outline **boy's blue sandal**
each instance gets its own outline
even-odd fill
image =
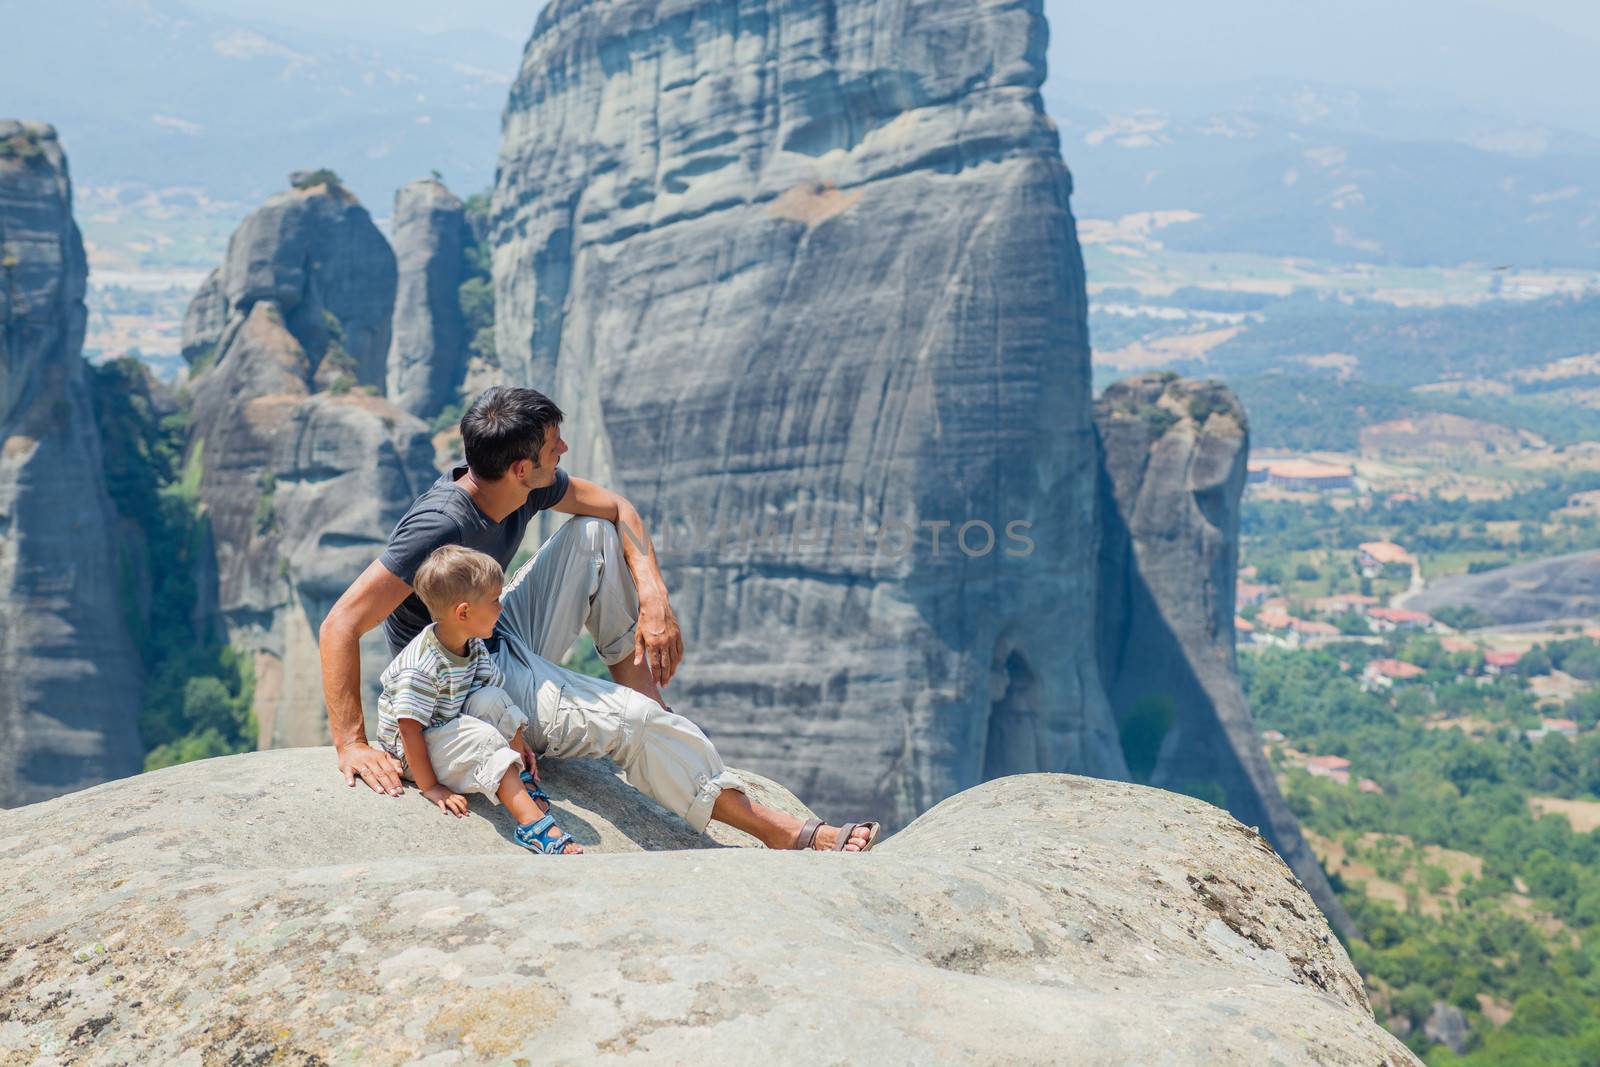
[[[530,797],[537,803],[543,802],[545,813],[538,821],[531,824],[519,824],[514,833],[515,838],[519,844],[542,854],[562,854],[567,844],[573,840],[570,836],[555,826],[554,818],[548,811],[551,802],[531,773],[525,770],[521,773],[520,778]]]
[[[553,815],[547,813],[536,822],[529,824],[519,824],[514,831],[514,840],[524,847],[541,854],[562,854],[566,846],[573,841],[572,837],[556,826]]]
[[[549,797],[543,790],[531,773],[525,770],[519,776],[529,795],[536,803],[542,802],[547,809],[551,802]]]

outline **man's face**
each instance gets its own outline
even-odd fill
[[[520,461],[511,468],[518,476],[525,489],[531,490],[546,487],[554,483],[560,457],[569,450],[561,436],[560,425],[547,426],[544,443],[533,461]]]

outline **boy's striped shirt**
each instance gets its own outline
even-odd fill
[[[410,718],[430,727],[458,717],[470,693],[482,687],[503,685],[503,675],[480,638],[469,639],[466,657],[457,656],[442,646],[435,633],[435,625],[430,624],[421,631],[386,668],[381,677],[383,690],[378,702],[379,716],[378,745],[392,755],[404,760],[404,750],[399,731],[399,719]]]

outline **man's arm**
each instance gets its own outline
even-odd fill
[[[402,794],[398,760],[367,743],[360,694],[360,639],[393,612],[410,593],[410,587],[375,560],[337,601],[320,627],[319,640],[325,700],[329,716],[330,735],[338,753],[340,771],[352,787],[357,776],[375,791],[397,796]]]
[[[595,516],[613,522],[618,526],[624,557],[639,595],[640,616],[636,639],[635,662],[641,662],[647,653],[651,671],[658,686],[666,686],[684,657],[681,632],[669,602],[665,584],[661,576],[653,544],[635,507],[619,494],[586,480],[572,476],[567,494],[551,509],[566,514]]]

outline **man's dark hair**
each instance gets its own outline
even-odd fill
[[[559,407],[544,394],[529,388],[496,386],[487,390],[474,401],[462,417],[460,427],[467,464],[475,477],[485,481],[498,480],[516,460],[535,459],[544,442],[548,427],[562,422],[564,416]]]

